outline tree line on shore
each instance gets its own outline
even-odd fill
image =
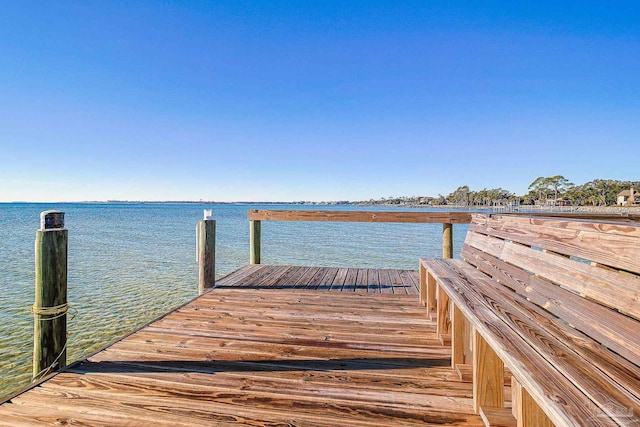
[[[519,196],[508,190],[500,188],[473,190],[467,185],[462,185],[447,195],[440,194],[436,197],[422,196],[400,197],[392,197],[365,201],[359,203],[375,205],[444,205],[467,206],[489,206],[513,204],[530,205],[561,205],[584,206],[605,206],[616,205],[618,195],[624,190],[628,190],[633,186],[636,190],[636,199],[640,199],[640,181],[624,181],[608,179],[596,179],[577,186],[562,175],[547,177],[538,177],[528,186],[528,193]]]

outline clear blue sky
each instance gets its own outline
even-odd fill
[[[640,2],[636,1],[388,1],[89,1],[3,1],[0,8],[0,201],[153,200],[356,200],[380,197],[447,194],[464,183],[474,189],[502,187],[521,194],[536,177],[561,174],[577,184],[596,178],[639,180],[640,138]]]

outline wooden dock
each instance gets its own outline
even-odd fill
[[[410,295],[419,295],[419,279],[417,271],[409,270],[381,269],[337,268],[325,267],[279,266],[272,266],[255,264],[246,266],[218,281],[216,287],[231,287],[285,289],[302,289],[347,292],[359,292]]]
[[[480,417],[474,414],[471,383],[461,382],[450,366],[451,350],[436,338],[435,326],[419,303],[417,271],[322,268],[249,265],[218,281],[216,288],[132,334],[7,399],[0,407],[0,425],[143,425],[166,426],[227,425],[397,426],[416,425],[484,425]]]

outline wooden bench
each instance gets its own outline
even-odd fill
[[[442,342],[452,346],[452,365],[463,378],[472,377],[474,409],[491,425],[546,426],[640,426],[640,223],[501,215],[474,214],[461,253],[462,259],[420,259],[421,299],[427,310],[437,320],[437,330]],[[505,368],[512,387],[505,387]],[[511,408],[504,396],[511,391]]]

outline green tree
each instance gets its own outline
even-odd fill
[[[434,199],[432,203],[436,205],[445,205],[447,204],[447,200],[446,199],[442,194],[438,194],[437,198]]]
[[[566,191],[575,185],[572,183],[562,175],[557,175],[550,177],[544,177],[540,176],[533,181],[528,188],[532,193],[537,194],[539,200],[548,199],[550,194],[553,194],[554,201],[558,199],[558,196],[562,195]]]
[[[558,199],[558,195],[560,195],[570,188],[575,185],[572,183],[562,175],[557,175],[552,177],[546,178],[547,185],[554,191],[554,201]]]
[[[615,205],[617,202],[617,196],[621,191],[629,189],[633,185],[637,188],[638,183],[629,181],[620,181],[608,179],[595,179],[581,185],[571,187],[566,192],[566,197],[570,199],[574,205],[591,205],[596,206]]]
[[[626,183],[608,179],[595,179],[582,185],[582,191],[585,195],[592,205],[612,205],[616,204],[617,194],[624,189]]]
[[[488,189],[484,188],[478,192],[474,192],[472,199],[473,204],[476,205],[481,205],[485,206],[489,205]]]
[[[468,206],[469,200],[470,190],[467,184],[459,187],[447,196],[447,202],[459,205]]]
[[[540,176],[535,179],[529,186],[528,188],[532,193],[537,194],[537,200],[542,201],[543,197],[546,199],[549,191],[549,179],[545,177]]]
[[[494,204],[507,200],[515,200],[515,195],[507,190],[500,188],[496,188],[488,190],[488,197],[490,201]]]

